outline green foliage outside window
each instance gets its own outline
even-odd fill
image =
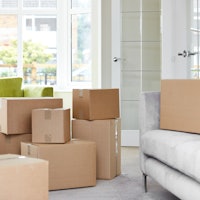
[[[45,52],[46,48],[46,47],[41,44],[37,43],[34,43],[34,42],[30,40],[28,41],[23,42],[23,63],[26,64],[31,64],[36,63],[43,64],[47,62],[53,57],[52,54],[47,53]],[[0,60],[5,64],[16,66],[17,64],[17,41],[15,40],[10,42],[12,43],[8,46],[3,47],[1,51],[0,49]]]

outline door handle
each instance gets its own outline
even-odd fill
[[[178,56],[181,56],[186,57],[187,55],[187,51],[185,49],[182,53],[178,53]]]
[[[199,53],[197,52],[192,52],[184,50],[182,53],[178,53],[178,56],[188,57],[193,56]]]
[[[188,51],[188,57],[193,56],[199,53],[197,52],[192,52]]]
[[[118,62],[118,61],[123,59],[116,57],[115,57],[113,58],[113,62]]]

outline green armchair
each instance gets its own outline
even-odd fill
[[[39,86],[35,85],[31,86],[26,86],[22,87],[22,83],[23,79],[20,77],[3,77],[5,78],[0,78],[0,97],[53,97],[53,87],[47,86]]]

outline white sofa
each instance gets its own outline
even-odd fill
[[[148,176],[152,178],[169,191],[182,200],[200,200],[200,134],[195,134],[175,131],[165,130],[161,130],[159,125],[160,119],[160,92],[145,92],[141,94],[140,105],[140,165],[144,178],[144,184],[145,190],[147,193]],[[149,184],[148,188],[152,187]]]

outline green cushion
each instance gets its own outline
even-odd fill
[[[24,89],[24,97],[53,97],[53,87],[43,86],[25,86]]]
[[[3,77],[5,78],[0,78],[0,97],[23,97],[23,90],[21,89],[22,85],[22,78],[20,77],[5,77],[7,78]]]

